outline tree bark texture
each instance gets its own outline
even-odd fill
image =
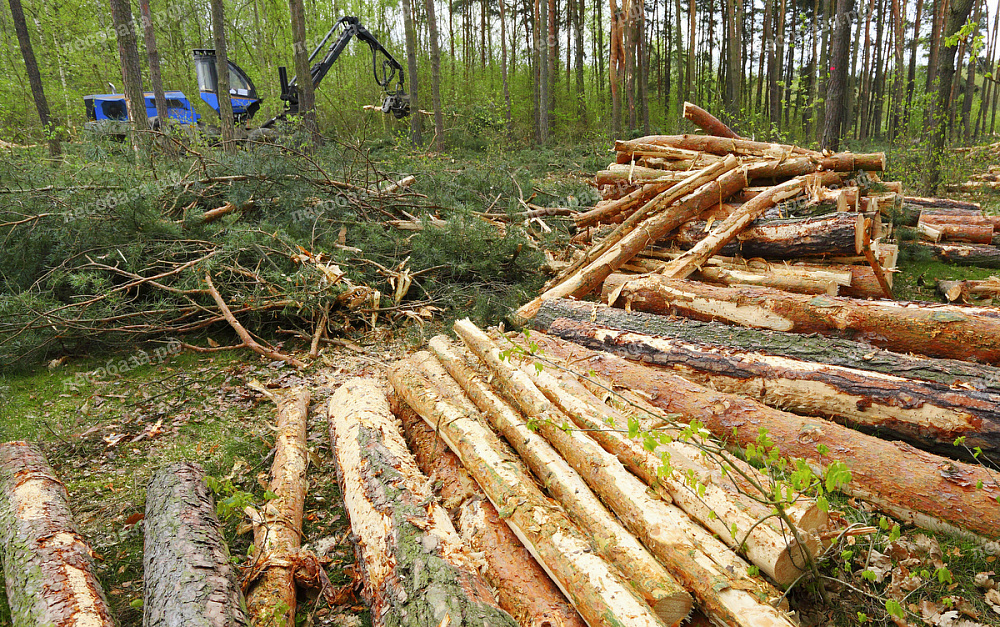
[[[143,626],[148,627],[171,627],[175,625],[196,625],[208,627],[236,627],[250,624],[238,579],[228,548],[222,536],[213,498],[205,482],[204,472],[199,465],[185,461],[164,466],[156,470],[147,488],[145,524]]]
[[[549,494],[561,504],[572,521],[591,537],[595,552],[625,576],[662,622],[671,625],[678,623],[691,611],[692,599],[688,593],[622,525],[606,507],[578,473],[539,434],[528,428],[525,418],[493,392],[480,376],[476,360],[469,352],[452,345],[443,335],[431,339],[430,347],[437,358],[422,355],[414,358],[424,375],[430,379],[445,398],[467,411],[481,411],[496,431],[514,445],[515,449]]]
[[[393,417],[383,385],[372,379],[353,378],[339,387],[329,401],[330,434],[336,458],[338,478],[356,541],[356,549],[364,583],[363,590],[375,624],[420,627],[445,623],[467,627],[515,627],[515,621],[498,607],[487,584],[478,576],[477,565],[457,533],[444,508],[435,499],[426,476],[420,472]]]
[[[128,116],[134,130],[132,138],[133,147],[138,154],[145,141],[137,135],[149,128],[142,85],[140,57],[138,53],[136,32],[130,4],[125,0],[109,0],[113,22],[116,34]]]
[[[867,501],[903,521],[932,530],[964,531],[982,538],[1000,538],[1000,505],[996,502],[1000,488],[990,471],[918,450],[904,443],[884,441],[819,418],[808,418],[773,409],[751,400],[710,390],[658,369],[633,363],[615,356],[591,351],[577,345],[542,334],[532,334],[531,338],[548,356],[594,372],[622,388],[639,392],[664,411],[678,414],[687,420],[697,419],[705,428],[730,445],[742,447],[756,442],[763,427],[784,456],[804,459],[820,472],[833,460],[844,462],[852,474],[852,481],[841,490]],[[820,443],[830,450],[825,456],[818,452]]]
[[[487,495],[502,517],[573,604],[590,627],[611,627],[615,625],[664,626],[618,571],[594,553],[590,540],[570,520],[558,505],[546,498],[509,450],[485,424],[485,419],[477,412],[470,412],[445,399],[412,361],[399,361],[389,367],[389,378],[397,392],[446,442]]]
[[[247,599],[248,609],[254,623],[266,623],[270,625],[294,627],[296,608],[295,566],[292,561],[300,548],[303,512],[307,486],[308,453],[306,447],[307,416],[310,394],[307,388],[298,388],[277,397],[278,413],[274,460],[272,464],[269,488],[277,497],[267,501],[254,524],[255,563],[263,570],[257,580],[248,588]]]
[[[769,288],[749,287],[734,288],[713,286],[696,282],[666,279],[655,275],[636,279],[613,274],[605,283],[603,295],[606,300],[618,301],[633,309],[655,313],[674,311],[695,319],[720,320],[745,326],[798,333],[813,333],[868,342],[876,346],[900,352],[911,352],[932,357],[971,359],[992,364],[1000,363],[1000,319],[967,307],[907,302],[866,301],[841,297],[799,295]]]
[[[212,26],[214,44],[216,59],[217,85],[217,92],[220,118],[219,119],[222,145],[225,151],[231,153],[235,151],[234,138],[234,121],[230,91],[230,83],[228,57],[228,47],[225,29],[225,9],[223,0],[211,0]],[[296,0],[291,1],[293,24],[293,32],[299,32],[294,30],[296,17],[295,4]],[[304,46],[304,27],[301,45]],[[296,45],[300,43],[300,39],[295,39]],[[309,82],[305,80],[299,83]]]
[[[874,348],[868,344],[842,339],[733,326],[715,322],[705,322],[638,312],[627,312],[600,304],[560,299],[546,302],[533,321],[533,328],[546,332],[558,318],[581,322],[590,322],[604,328],[640,333],[702,344],[722,346],[840,367],[893,375],[932,383],[955,390],[970,389],[995,395],[1000,393],[1000,368],[963,361],[920,357]]]
[[[1000,394],[944,386],[886,374],[834,366],[717,345],[662,338],[637,333],[603,329],[590,323],[556,319],[549,327],[548,332],[592,349],[606,351],[632,360],[664,367],[695,383],[753,399],[772,407],[808,416],[820,416],[876,433],[906,440],[923,449],[968,459],[965,449],[953,445],[960,436],[971,450],[980,447],[992,460],[1000,457]]]
[[[114,627],[112,615],[94,568],[91,549],[76,527],[69,507],[67,491],[38,449],[25,442],[0,443],[0,547],[7,598],[14,627],[75,627],[82,625],[97,627]]]
[[[21,0],[9,0],[10,7],[14,28],[25,65],[27,75],[34,102],[42,125],[50,135],[48,139],[50,156],[54,157],[61,154],[60,142],[52,127],[51,116],[36,58],[32,46],[22,6]]]
[[[859,231],[863,229],[863,218],[859,220],[859,214],[844,212],[822,217],[786,220],[759,220],[737,236],[736,240],[718,250],[718,254],[729,256],[739,255],[745,258],[786,259],[797,259],[810,256],[837,255],[856,255],[861,253],[857,246],[860,238]],[[690,248],[707,236],[706,228],[707,223],[703,221],[691,221],[681,226],[675,234],[674,242],[682,248]]]
[[[422,472],[434,482],[443,505],[458,522],[458,529],[470,549],[482,553],[488,566],[484,573],[486,580],[497,590],[499,606],[513,617],[521,627],[542,627],[556,625],[567,627],[585,627],[583,620],[509,527],[503,521],[482,490],[469,475],[459,459],[439,436],[408,405],[397,401],[393,411],[401,421],[407,442]]]
[[[987,268],[1000,268],[1000,248],[990,245],[937,244],[924,242],[919,244],[930,249],[936,257],[945,261],[959,265],[969,265]]]

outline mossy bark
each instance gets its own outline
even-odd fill
[[[426,476],[420,472],[400,432],[386,398],[386,389],[372,379],[352,379],[337,389],[329,404],[330,435],[334,447],[338,478],[351,523],[364,584],[364,595],[371,605],[373,624],[389,627],[424,627],[447,623],[456,627],[516,627],[515,621],[497,605],[488,586],[477,574],[477,563],[459,537],[442,506],[435,499]]]
[[[113,627],[112,614],[94,569],[91,549],[77,529],[68,505],[67,491],[38,449],[25,442],[0,443],[0,555],[2,559],[7,596],[14,627]]]
[[[195,627],[242,627],[250,624],[242,594],[227,546],[222,536],[213,498],[205,482],[203,469],[195,463],[180,462],[164,466],[156,470],[147,489],[145,524],[143,626],[148,627],[169,627],[175,625]]]

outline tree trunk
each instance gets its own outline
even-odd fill
[[[942,38],[943,47],[940,51],[937,66],[938,87],[929,130],[930,135],[927,173],[925,188],[928,194],[935,193],[940,181],[941,161],[944,157],[944,149],[947,137],[947,119],[955,69],[954,64],[958,44],[947,45],[946,41],[961,29],[968,19],[974,0],[952,0]]]
[[[506,10],[506,0],[498,0],[499,7],[501,34],[501,71],[505,110],[505,115],[506,131],[509,137],[513,130],[512,105],[509,86],[508,69],[507,27]],[[454,52],[450,61],[454,65]],[[449,15],[452,10],[449,2]]]
[[[850,22],[849,13],[853,4],[851,0],[837,0],[836,22],[831,45],[831,66],[826,97],[826,108],[823,137],[821,144],[823,149],[835,151],[839,149],[846,91],[848,58],[850,47]]]
[[[978,63],[978,52],[970,45],[970,56],[968,66],[962,106],[961,127],[961,135],[966,143],[970,140],[972,133],[971,116],[972,104],[975,92],[976,74]],[[975,13],[973,19],[974,28],[970,38],[970,42],[974,41],[978,36],[982,10],[983,2],[979,1],[975,3]]]
[[[535,0],[537,19],[534,26],[537,37],[539,56],[538,62],[539,72],[538,84],[539,88],[539,141],[543,144],[548,143],[551,126],[550,115],[550,90],[551,79],[549,71],[550,67],[549,56],[549,46],[547,36],[549,29],[547,25],[548,21],[547,0]]]
[[[921,448],[953,456],[968,458],[965,449],[954,445],[956,438],[963,437],[968,448],[980,447],[989,458],[998,459],[1000,440],[1000,395],[927,383],[894,375],[879,374],[719,345],[662,338],[636,333],[603,329],[589,323],[558,320],[549,325],[548,332],[592,349],[610,352],[629,359],[665,367],[691,381],[719,391],[740,395],[780,409],[808,416],[820,416],[864,430],[906,440]]]
[[[918,357],[874,348],[869,344],[834,338],[731,326],[716,322],[702,322],[684,318],[668,317],[638,312],[627,312],[596,303],[589,303],[559,299],[546,302],[533,321],[533,328],[546,332],[559,317],[578,322],[591,322],[601,327],[658,336],[690,343],[727,346],[735,350],[752,351],[805,361],[827,364],[833,367],[862,370],[929,382],[942,389],[960,389],[967,387],[994,395],[1000,393],[1000,368],[963,361]]]
[[[610,0],[611,27],[609,40],[610,44],[609,57],[609,76],[612,104],[611,130],[615,137],[620,136],[622,131],[621,114],[621,85],[624,48],[621,17],[616,0]]]
[[[438,360],[428,354],[413,359],[423,374],[434,383],[439,393],[465,411],[482,411],[495,430],[515,445],[515,449],[549,494],[561,504],[575,524],[592,537],[596,552],[611,565],[619,570],[665,624],[674,625],[690,612],[692,600],[689,594],[619,522],[587,485],[582,477],[538,434],[527,427],[524,417],[476,379],[475,358],[465,350],[455,347],[443,336],[436,336],[430,345]]]
[[[16,34],[24,62],[33,98],[41,124],[46,134],[51,158],[61,155],[61,146],[59,138],[54,129],[36,58],[34,54],[22,6],[21,0],[9,0],[10,7]]]
[[[148,0],[140,0],[139,4],[145,44],[149,68],[150,81],[153,92],[159,125],[161,129],[166,127],[168,118],[166,101],[162,81],[160,67],[160,59]]]
[[[763,428],[784,456],[803,459],[821,473],[831,461],[843,462],[851,473],[853,479],[840,490],[866,501],[901,520],[932,530],[970,533],[991,539],[1000,538],[1000,510],[995,499],[1000,496],[1000,487],[988,469],[957,462],[915,449],[901,442],[888,442],[821,419],[801,417],[764,406],[756,402],[736,396],[712,391],[661,370],[631,363],[615,356],[594,352],[579,346],[541,334],[532,334],[531,339],[551,358],[574,364],[584,364],[588,370],[611,381],[617,387],[641,392],[656,406],[666,412],[678,414],[685,420],[695,420],[731,446],[757,445]]]
[[[739,235],[737,241],[720,249],[719,253],[728,256],[738,255],[744,258],[787,259],[792,260],[810,256],[841,255],[850,256],[860,254],[859,243],[864,234],[864,215],[856,213],[840,212],[824,217],[787,220],[760,220]],[[673,241],[683,248],[690,248],[707,237],[705,230],[707,222],[691,221],[679,228]]]
[[[1000,248],[994,246],[949,244],[934,244],[922,242],[921,245],[931,250],[936,257],[945,261],[959,265],[977,266],[984,268],[1000,268]]]
[[[590,539],[578,530],[561,508],[544,496],[534,481],[519,464],[512,464],[512,455],[488,427],[479,412],[462,407],[447,399],[435,389],[430,379],[417,368],[415,361],[399,361],[389,367],[389,379],[399,395],[444,439],[526,547],[570,600],[590,627],[609,627],[620,624],[654,627],[663,625],[620,573],[594,553]],[[417,353],[411,360],[434,359],[428,353]]]
[[[814,333],[869,342],[877,346],[901,352],[910,352],[935,357],[978,360],[987,363],[1000,363],[1000,318],[969,308],[922,303],[864,301],[851,298],[799,295],[766,288],[728,288],[652,276],[635,279],[621,275],[612,275],[604,284],[604,297],[614,296],[634,309],[656,313],[674,311],[698,319],[720,319],[732,324],[799,333]]]
[[[420,472],[396,424],[382,385],[372,379],[357,378],[346,381],[331,397],[329,407],[330,434],[335,455],[338,478],[353,532],[357,538],[355,545],[364,583],[363,592],[372,609],[371,615],[376,625],[424,626],[452,622],[458,625],[515,627],[515,621],[496,605],[490,590],[477,573],[478,565],[456,532],[445,510],[435,499],[426,476]]]
[[[308,453],[306,447],[307,417],[310,394],[307,388],[298,388],[276,399],[278,410],[276,442],[269,489],[277,497],[266,502],[259,516],[254,521],[255,564],[263,564],[265,568],[247,593],[247,605],[253,622],[279,626],[294,627],[296,608],[295,568],[292,561],[300,547],[303,512],[307,483]]]
[[[434,147],[440,151],[444,142],[444,130],[442,108],[440,93],[440,53],[436,15],[435,11],[434,0],[425,0],[424,4],[427,19],[428,35],[430,42],[432,101],[433,105],[435,129],[435,136]]]
[[[939,280],[937,286],[939,292],[950,302],[958,301],[967,302],[973,297],[984,297],[992,300],[1000,297],[1000,278],[993,276],[985,280]]]
[[[166,627],[174,625],[207,625],[213,627],[249,626],[250,622],[236,572],[220,528],[212,496],[206,484],[203,469],[195,463],[177,462],[157,469],[147,488],[145,522],[143,625],[147,627]]]
[[[224,150],[229,153],[235,152],[234,135],[235,120],[234,122],[230,90],[227,39],[225,29],[225,16],[223,0],[211,0],[212,26],[216,58],[217,82],[217,89],[220,119],[221,140]],[[290,0],[290,7],[292,8],[293,32],[296,27],[295,21],[297,13],[294,5],[298,3],[301,14],[301,0]],[[295,45],[304,47],[304,24],[301,38],[293,38]],[[299,82],[303,84],[311,82],[308,78]],[[300,107],[305,99],[300,93]],[[304,75],[299,72],[299,76],[308,76],[308,72]]]
[[[416,34],[412,10],[412,0],[402,0],[402,12],[404,27],[405,44],[407,63],[407,69],[409,76],[409,96],[411,109],[414,113],[410,116],[411,134],[411,141],[416,148],[422,146],[423,140],[422,135],[423,117],[420,113],[420,95],[416,47]]]
[[[482,490],[469,475],[458,458],[441,438],[407,405],[397,402],[392,410],[402,423],[405,437],[421,471],[434,482],[443,506],[453,512],[452,519],[458,518],[458,530],[471,550],[482,553],[488,566],[483,575],[497,591],[499,605],[523,627],[544,627],[548,625],[563,625],[567,627],[586,627],[579,615],[501,517]]]
[[[60,482],[40,451],[26,442],[0,443],[0,555],[2,559],[7,601],[14,627],[35,627],[48,624],[57,627],[84,625],[96,627],[114,627],[112,615],[95,570],[91,549],[77,529],[68,505],[69,498],[65,486]]]
[[[113,23],[117,39],[127,112],[134,131],[131,135],[132,146],[137,156],[143,156],[145,152],[146,139],[143,135],[149,128],[141,77],[141,65],[137,47],[135,27],[130,5],[126,0],[109,0]]]

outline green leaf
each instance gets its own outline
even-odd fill
[[[894,599],[887,599],[885,602],[885,606],[886,610],[890,615],[901,619],[905,619],[905,613],[903,608],[899,602]]]
[[[862,578],[866,580],[871,582],[875,582],[877,577],[873,571],[867,569],[861,572]]]

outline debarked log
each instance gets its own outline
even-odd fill
[[[277,429],[269,489],[276,497],[266,502],[258,515],[252,516],[255,548],[254,562],[260,570],[258,578],[250,584],[247,593],[247,605],[252,622],[266,622],[272,625],[294,627],[296,610],[295,558],[301,545],[302,523],[307,484],[308,453],[306,446],[307,418],[310,393],[306,387],[300,387],[287,392],[282,392],[274,398],[278,406]]]
[[[665,367],[689,380],[718,390],[752,398],[769,406],[800,414],[821,416],[877,433],[907,440],[921,448],[953,456],[968,457],[966,448],[954,446],[955,439],[962,438],[967,449],[979,447],[992,459],[1000,458],[1000,394],[957,388],[880,373],[823,364],[713,344],[706,344],[601,328],[589,323],[558,319],[548,326],[548,333],[593,349],[609,352],[631,360]]]
[[[939,280],[937,286],[940,293],[950,302],[959,301],[966,302],[973,297],[994,299],[1000,297],[1000,277],[993,276],[984,280],[961,280],[957,281]]]
[[[618,521],[581,477],[540,435],[529,429],[523,416],[498,397],[483,381],[473,365],[475,358],[461,347],[452,345],[443,335],[431,339],[430,346],[437,359],[418,352],[412,359],[445,399],[467,412],[481,411],[497,432],[509,441],[549,494],[561,504],[572,521],[591,537],[595,552],[619,570],[665,624],[676,624],[691,611],[692,597]]]
[[[763,429],[785,457],[805,459],[820,473],[834,460],[844,463],[852,475],[850,483],[840,487],[842,491],[869,502],[903,521],[928,529],[966,534],[974,539],[1000,539],[1000,486],[990,470],[941,457],[900,442],[885,441],[820,418],[803,417],[771,408],[749,399],[708,389],[657,368],[639,364],[540,333],[533,333],[530,338],[549,358],[562,360],[574,369],[591,371],[623,388],[640,392],[664,411],[678,414],[687,420],[695,420],[728,444],[739,447],[757,443]]]
[[[560,507],[545,497],[531,478],[485,423],[485,419],[477,412],[470,412],[447,400],[436,390],[432,382],[410,361],[399,361],[389,367],[389,378],[396,392],[442,437],[487,495],[506,522],[573,604],[590,627],[610,627],[623,624],[652,627],[664,625],[620,572],[594,553],[590,541],[570,520]]]
[[[967,389],[1000,394],[1000,368],[958,360],[925,358],[878,349],[867,344],[842,339],[758,329],[638,312],[628,312],[601,304],[557,299],[546,303],[533,321],[533,328],[546,332],[557,318],[563,318],[580,322],[590,322],[605,328],[634,332],[698,343],[721,346],[854,369],[876,372],[929,382],[955,389]]]
[[[743,139],[719,119],[700,107],[690,102],[684,102],[683,116],[710,135],[734,139]]]
[[[402,423],[406,439],[420,468],[439,488],[438,492],[443,505],[452,515],[452,520],[458,519],[458,530],[471,550],[482,553],[487,566],[483,576],[496,589],[499,605],[523,627],[543,627],[554,625],[566,627],[585,627],[585,623],[544,571],[501,518],[482,490],[468,474],[461,462],[442,439],[407,404],[397,401],[392,409]]]
[[[236,572],[220,528],[212,495],[206,484],[204,471],[198,464],[179,462],[157,468],[147,488],[144,542],[143,625],[147,627],[171,627],[175,625],[203,625],[207,627],[236,627],[250,624]]]
[[[363,594],[371,606],[374,624],[419,627],[444,623],[483,627],[515,627],[515,621],[497,605],[487,584],[479,576],[476,562],[456,532],[444,508],[437,501],[407,447],[387,401],[384,386],[373,379],[354,378],[340,386],[329,401],[330,434],[336,458],[338,478],[350,520],[364,583]]]
[[[95,570],[90,547],[77,529],[68,505],[67,491],[38,449],[25,442],[0,443],[0,550],[8,604],[14,627],[36,627],[42,625],[57,627],[91,626],[96,627],[114,627],[112,615]]]
[[[623,275],[612,275],[604,283],[603,298],[633,309],[655,313],[678,312],[686,316],[703,320],[721,320],[731,324],[798,333],[814,333],[863,341],[898,352],[910,352],[935,357],[976,360],[992,364],[1000,363],[1000,318],[987,309],[912,302],[870,301],[840,297],[801,295],[763,287],[720,287],[697,282],[668,279],[655,275],[636,278]]]

